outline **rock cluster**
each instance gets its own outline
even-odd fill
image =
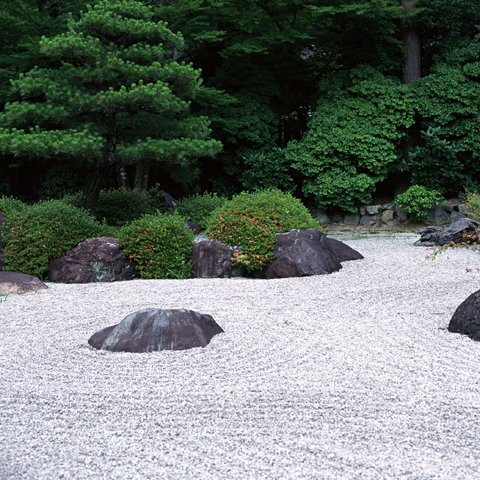
[[[409,220],[407,213],[392,203],[385,204],[360,206],[356,212],[347,214],[338,212],[328,213],[322,210],[313,210],[312,215],[322,223],[329,224],[339,224],[377,228],[393,227],[400,226]],[[437,226],[454,222],[466,216],[467,209],[464,205],[458,204],[434,206],[430,211],[426,223]]]
[[[206,346],[216,334],[224,332],[210,315],[202,314],[189,310],[179,310],[147,308],[132,313],[123,319],[119,324],[102,329],[90,337],[88,343],[95,348],[115,352],[150,352],[166,350],[181,350]]]
[[[463,218],[451,224],[443,226],[430,226],[420,229],[421,238],[413,244],[417,246],[439,246],[446,245],[452,242],[457,243],[462,243],[464,234],[474,234],[479,227],[479,223],[468,218]]]

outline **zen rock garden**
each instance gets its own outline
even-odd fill
[[[88,342],[93,348],[115,352],[149,352],[165,350],[183,350],[208,345],[212,337],[224,331],[211,316],[188,310],[165,310],[150,308],[131,313],[118,324],[104,328],[92,335]],[[328,237],[314,228],[305,230],[296,229],[276,235],[274,259],[260,271],[255,273],[254,278],[271,279],[330,274],[342,269],[342,262],[363,259],[361,254],[342,242]],[[72,283],[109,282],[135,279],[139,277],[134,264],[122,252],[117,239],[109,237],[87,239],[60,258],[49,261],[49,274],[51,282]],[[226,278],[245,275],[245,270],[231,265],[232,254],[239,248],[198,235],[195,240],[192,256],[193,278]],[[438,246],[461,242],[465,234],[475,234],[480,224],[468,218],[461,218],[455,222],[441,226],[431,226],[420,229],[421,238],[414,243],[418,246]],[[466,334],[474,340],[480,341],[480,289],[467,298],[455,311],[448,328],[450,332]],[[10,271],[0,271],[0,295],[21,294],[48,288],[46,284],[34,276]]]

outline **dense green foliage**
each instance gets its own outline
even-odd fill
[[[430,189],[436,190],[440,192],[444,195],[456,195],[462,188],[467,180],[465,165],[461,162],[461,150],[457,142],[449,141],[439,136],[440,127],[430,127],[425,131],[420,132],[423,140],[423,144],[417,146],[411,151],[407,166],[410,173],[412,183],[422,185]]]
[[[441,170],[438,174],[445,190],[445,182],[453,181],[451,190],[460,190],[462,183],[480,183],[480,114],[480,65],[478,61],[480,53],[480,35],[477,35],[468,45],[453,49],[445,55],[444,59],[434,67],[433,73],[417,81],[414,87],[415,107],[421,117],[423,126],[433,127],[435,135],[434,142],[436,160],[441,163]],[[431,137],[425,137],[425,148],[430,148]],[[431,175],[436,176],[438,172],[434,170]]]
[[[213,212],[227,201],[226,197],[219,196],[205,191],[203,194],[198,194],[180,199],[177,203],[176,212],[184,218],[199,225],[204,229],[209,224],[210,218]]]
[[[407,213],[413,221],[423,221],[427,216],[429,211],[442,200],[442,196],[438,191],[430,190],[423,186],[419,185],[412,185],[402,194],[398,196],[394,201],[394,203]]]
[[[480,152],[478,148],[478,72],[480,0],[419,0],[415,3],[385,0],[162,0],[158,2],[102,0],[87,8],[83,0],[58,2],[23,0],[0,0],[0,109],[0,194],[12,194],[26,200],[60,197],[84,189],[83,204],[93,210],[99,189],[119,188],[145,190],[154,183],[177,198],[206,190],[230,197],[243,189],[274,187],[304,195],[303,199],[328,209],[354,210],[359,203],[367,203],[388,183],[391,197],[400,178],[454,196],[466,184],[468,188],[480,188]],[[399,85],[408,58],[421,58],[421,79],[406,86]],[[421,51],[405,50],[406,32],[419,34]],[[412,11],[405,9],[405,3],[416,4]],[[413,118],[409,105],[416,107]]]
[[[273,253],[276,238],[274,234],[285,232],[295,228],[303,229],[314,228],[320,228],[319,223],[313,219],[308,211],[301,202],[289,193],[285,193],[279,190],[266,190],[253,193],[244,192],[234,197],[213,213],[210,224],[207,230],[210,238],[232,245],[241,246],[241,250],[234,254],[233,265],[242,265],[250,272],[260,269],[274,258]]]
[[[156,212],[155,200],[146,192],[134,190],[114,189],[109,189],[100,191],[99,200],[95,212],[95,217],[100,221],[105,220],[109,226],[121,226],[136,219],[145,214],[152,214]],[[75,206],[80,207],[82,203],[82,196],[80,192],[75,193],[77,194],[68,195],[62,198],[62,201]]]
[[[96,221],[85,211],[64,203],[59,200],[51,200],[38,203],[24,209],[12,210],[8,216],[6,224],[2,231],[2,238],[6,245],[3,253],[4,269],[33,275],[42,278],[47,277],[49,260],[60,257],[86,239],[100,236],[105,233],[105,227]]]
[[[135,262],[142,278],[152,279],[181,278],[188,278],[191,274],[191,265],[190,261],[193,247],[194,236],[192,231],[184,225],[185,221],[180,215],[165,214],[145,215],[122,228],[117,234],[120,245],[126,256]]]
[[[2,196],[0,199],[0,211],[7,220],[11,214],[19,211],[24,212],[29,207],[20,200],[10,196]]]
[[[345,73],[340,73],[320,84],[322,93],[308,130],[301,142],[291,141],[287,151],[287,157],[292,162],[292,166],[303,174],[305,178],[302,189],[305,195],[313,197],[317,206],[323,208],[339,208],[346,211],[355,211],[358,204],[369,204],[377,183],[386,178],[389,169],[399,158],[398,146],[407,129],[413,122],[413,112],[408,88],[397,80],[386,77],[369,66],[362,66]]]
[[[274,147],[268,150],[253,152],[243,157],[245,162],[244,170],[241,176],[241,181],[243,188],[247,190],[266,189],[279,189],[292,192],[296,187],[293,177],[293,173],[285,154],[285,149]]]
[[[169,30],[164,22],[154,20],[151,8],[139,2],[126,0],[103,0],[90,7],[77,19],[70,18],[67,32],[51,38],[44,37],[40,42],[40,52],[47,66],[33,68],[12,82],[12,101],[8,102],[0,118],[0,152],[20,158],[65,159],[81,161],[90,176],[84,193],[83,206],[94,210],[104,177],[116,166],[122,181],[126,186],[128,178],[124,165],[136,165],[138,172],[136,182],[143,189],[149,166],[160,163],[163,168],[169,165],[173,171],[186,165],[194,157],[214,155],[221,147],[220,143],[209,138],[210,131],[206,117],[191,115],[190,102],[200,88],[200,72],[188,64],[174,60],[183,47],[183,37]]]

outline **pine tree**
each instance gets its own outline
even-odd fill
[[[94,211],[104,177],[113,173],[115,167],[126,187],[124,165],[137,165],[136,188],[145,188],[149,166],[156,164],[169,168],[188,165],[195,157],[211,157],[221,149],[221,143],[211,139],[208,118],[193,115],[189,104],[201,90],[200,71],[178,60],[184,43],[180,33],[174,34],[165,23],[156,19],[151,8],[139,2],[127,0],[103,0],[91,7],[77,19],[69,18],[68,32],[40,40],[40,52],[49,66],[42,68],[36,67],[12,82],[12,101],[7,103],[0,119],[0,153],[11,154],[23,158],[51,159],[52,161],[79,162],[84,166],[87,180],[83,198],[83,206]]]

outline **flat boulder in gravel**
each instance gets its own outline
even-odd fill
[[[36,277],[31,275],[16,272],[6,271],[0,271],[0,295],[17,294],[22,294],[48,288],[47,285]]]
[[[311,229],[303,230],[295,229],[285,233],[276,234],[276,242],[274,251],[275,259],[265,268],[264,273],[265,277],[270,279],[277,278],[284,278],[328,274],[337,271],[342,267],[339,260],[330,246],[325,234],[315,229]]]
[[[109,282],[125,280],[130,280],[139,276],[134,264],[123,253],[116,238],[108,237],[101,237],[84,240],[76,247],[68,252],[62,257],[49,261],[49,277],[52,282],[72,283]]]
[[[226,278],[244,276],[244,269],[237,267],[232,267],[231,260],[233,255],[238,248],[233,246],[224,244],[221,242],[213,240],[201,240],[194,243],[192,254],[192,273],[194,278]]]
[[[471,295],[463,302],[459,305],[451,319],[447,330],[454,333],[459,333],[467,335],[474,340],[480,341],[480,290]]]
[[[327,243],[330,248],[340,262],[358,260],[365,258],[357,251],[340,241],[332,238],[327,238]]]
[[[182,310],[146,308],[135,312],[124,318],[119,324],[105,328],[92,335],[88,342],[92,346],[97,349],[115,352],[149,352],[167,350],[184,350],[192,348],[206,346],[216,334],[224,332],[222,328],[216,323],[212,316],[188,310]]]
[[[464,234],[473,234],[479,228],[479,224],[480,223],[468,218],[463,218],[451,224],[443,226],[430,226],[422,228],[419,232],[422,237],[413,244],[416,246],[440,246],[449,244],[450,242],[461,243]]]

